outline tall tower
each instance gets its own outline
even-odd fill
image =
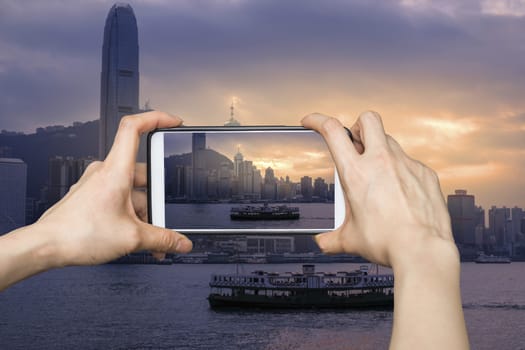
[[[206,161],[206,133],[192,133],[192,172],[193,176],[192,187],[192,193],[191,198],[195,200],[207,200],[207,187],[206,189],[208,172]]]
[[[240,126],[240,122],[234,118],[234,103],[232,100],[232,103],[230,107],[230,119],[224,123],[224,126]]]
[[[102,55],[101,88],[101,101],[99,131],[99,157],[102,161],[110,150],[121,118],[125,115],[139,113],[139,55],[137,23],[133,10],[129,4],[116,3],[111,8],[106,19]],[[139,160],[145,160],[145,152],[139,150]],[[144,146],[141,141],[141,148],[144,150]]]
[[[467,190],[455,190],[455,193],[447,196],[447,205],[451,220],[451,227],[456,244],[465,245],[471,245],[475,244],[475,230],[477,225],[475,199],[474,195],[467,194]]]

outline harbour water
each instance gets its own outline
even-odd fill
[[[245,229],[249,228],[268,229],[276,228],[289,229],[327,229],[333,227],[334,223],[334,203],[282,203],[292,207],[299,207],[300,211],[300,219],[296,220],[267,220],[247,221],[243,220],[239,221],[230,219],[230,208],[248,204],[227,203],[205,203],[199,204],[191,203],[170,203],[166,205],[166,226],[171,228],[214,229],[220,228],[223,229]],[[249,204],[260,206],[261,204]],[[204,216],[207,220],[202,220]]]
[[[387,349],[392,323],[392,311],[354,311],[350,310],[314,311],[214,311],[209,308],[206,298],[210,273],[235,273],[236,265],[187,265],[178,264],[169,266],[147,265],[108,265],[93,267],[73,267],[48,272],[22,282],[0,293],[0,349],[307,349]],[[473,349],[525,349],[525,263],[515,262],[509,265],[479,265],[472,263],[462,263],[462,294],[469,335]],[[300,270],[301,264],[242,265],[245,272],[261,269],[283,272]],[[358,268],[359,264],[316,264],[317,271],[333,272]]]

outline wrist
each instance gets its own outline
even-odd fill
[[[421,240],[410,243],[410,247],[403,249],[401,254],[393,259],[392,264],[392,268],[397,277],[404,277],[412,275],[423,276],[441,277],[446,278],[451,277],[455,278],[459,276],[460,264],[460,259],[458,250],[454,242],[449,240],[434,236],[428,237],[428,236]]]
[[[59,241],[57,237],[57,227],[48,227],[45,223],[37,222],[27,227],[28,231],[27,235],[31,235],[32,242],[30,254],[34,261],[38,263],[38,265],[42,271],[65,266],[62,257],[60,256]]]
[[[38,273],[57,267],[61,266],[59,257],[57,253],[57,240],[53,236],[53,231],[48,231],[42,224],[34,224],[16,230],[0,237],[0,291],[21,280]]]

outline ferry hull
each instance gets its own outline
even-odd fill
[[[251,295],[227,296],[215,294],[210,294],[208,300],[211,308],[253,308],[276,309],[338,309],[342,308],[353,309],[389,309],[393,308],[393,294],[371,293],[367,294],[355,295],[347,297],[300,296],[294,297],[270,297]]]

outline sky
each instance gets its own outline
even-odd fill
[[[302,117],[311,112],[320,112],[334,116],[350,127],[362,111],[372,109],[382,114],[387,132],[397,139],[409,155],[438,171],[445,196],[460,187],[477,196],[476,203],[486,208],[492,205],[525,207],[525,42],[525,0],[436,0],[360,0],[356,1],[276,0],[139,0],[130,1],[138,21],[140,56],[141,105],[149,99],[151,107],[182,116],[187,125],[221,125],[229,116],[229,106],[234,100],[236,117],[243,124],[278,124],[297,125]],[[0,130],[33,132],[36,127],[97,119],[99,111],[101,51],[104,20],[113,1],[97,0],[70,1],[62,0],[0,0]]]
[[[244,161],[251,161],[261,172],[262,179],[265,175],[265,171],[268,167],[272,168],[277,178],[289,176],[290,180],[299,183],[302,176],[310,176],[313,180],[320,176],[329,184],[334,183],[334,165],[328,149],[320,135],[314,132],[308,131],[306,132],[275,132],[271,133],[263,132],[231,133],[206,133],[206,147],[222,154],[233,161],[237,151],[241,153]],[[191,133],[176,133],[165,133],[164,143],[166,156],[182,154],[191,152]]]

